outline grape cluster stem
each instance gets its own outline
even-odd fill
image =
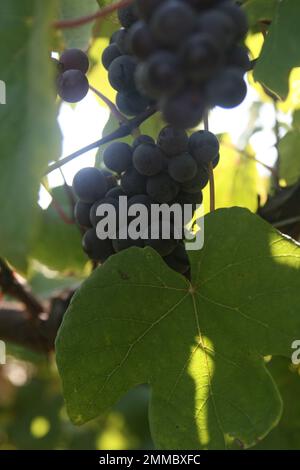
[[[123,138],[131,135],[133,131],[139,128],[142,123],[144,122],[157,112],[156,106],[152,106],[154,107],[149,107],[146,111],[135,117],[120,125],[120,127],[108,135],[88,145],[68,156],[49,166],[47,172],[46,170],[45,176],[58,169],[76,158],[89,151],[111,142],[115,140]]]

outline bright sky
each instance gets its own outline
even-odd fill
[[[109,116],[108,110],[100,106],[93,93],[90,91],[85,99],[74,107],[72,107],[67,104],[63,104],[59,116],[59,122],[63,135],[63,146],[62,157],[66,156],[100,138],[101,138],[104,126]],[[241,136],[247,128],[249,121],[249,112],[251,107],[255,101],[259,101],[258,95],[252,87],[248,87],[248,95],[244,102],[237,108],[230,110],[225,110],[218,107],[210,113],[210,130],[215,133],[229,133],[234,144],[239,145]],[[276,157],[276,152],[274,148],[275,143],[273,130],[275,121],[274,107],[270,104],[264,104],[261,109],[258,125],[262,127],[262,130],[258,132],[249,140],[254,150],[258,159],[270,165]],[[86,166],[93,166],[96,150],[93,150],[72,161],[63,167],[63,173],[68,183],[71,184],[74,176],[79,169]],[[49,177],[50,186],[57,186],[63,183],[61,175],[59,171],[54,171]],[[43,188],[41,191],[40,203],[44,208],[50,203],[50,197]],[[259,164],[259,171],[263,172],[267,171]]]

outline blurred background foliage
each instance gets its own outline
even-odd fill
[[[152,449],[152,444],[147,416],[150,391],[146,385],[142,385],[126,395],[117,406],[106,415],[82,427],[74,427],[68,419],[62,397],[60,383],[53,355],[46,357],[9,344],[7,366],[0,366],[0,449]],[[267,63],[261,62],[258,71],[250,72],[248,78],[251,99],[245,109],[247,115],[245,128],[236,140],[228,132],[220,133],[221,149],[221,160],[216,172],[216,207],[244,206],[254,213],[266,203],[268,197],[276,195],[276,182],[269,166],[273,168],[282,187],[298,185],[300,177],[300,55],[297,62],[290,56],[290,48],[286,52],[277,54],[276,65],[284,70],[289,92],[278,98],[284,87],[273,75],[269,57]],[[36,204],[35,221],[36,225],[34,237],[25,259],[22,252],[10,259],[17,275],[25,277],[33,292],[43,299],[65,292],[74,290],[90,272],[91,265],[82,253],[79,232],[75,226],[64,222],[55,209],[55,202],[59,202],[70,218],[68,197],[64,186],[53,188],[46,179],[44,183],[53,198],[49,206],[43,209]],[[268,358],[266,364],[276,381],[283,398],[284,408],[282,419],[274,431],[254,448],[261,449],[300,449],[300,371],[281,358]],[[118,26],[116,15],[112,14],[108,18],[80,28],[57,32],[51,38],[51,49],[58,54],[67,46],[82,48],[88,50],[91,66],[89,73],[90,84],[113,101],[116,93],[110,86],[100,59],[112,33]],[[278,0],[249,0],[243,3],[248,12],[251,29],[246,41],[252,59],[259,57],[265,47],[264,38],[268,23],[278,14],[279,4]],[[58,14],[64,19],[82,16],[95,11],[98,7],[96,0],[61,0],[55,3]],[[273,116],[271,146],[276,158],[267,157],[260,162],[253,145],[271,133],[263,116]],[[141,131],[155,137],[162,126],[162,120],[157,114],[142,126]],[[117,125],[115,118],[110,116],[105,126],[99,122],[99,130],[103,129],[103,135],[112,131]],[[57,128],[53,151],[60,157],[60,132]],[[280,37],[291,35],[284,19]],[[95,156],[98,167],[102,164],[103,146]],[[299,44],[300,33],[291,28],[293,41]],[[284,4],[297,4],[300,12],[298,1],[284,0]],[[53,116],[59,112],[61,103],[57,102],[57,109],[52,110]],[[111,2],[107,0],[98,0],[100,7]],[[97,97],[99,106],[107,110],[106,105]],[[205,195],[206,207],[209,195],[206,190]],[[34,2],[26,0],[26,6]],[[271,78],[264,82],[265,75]]]

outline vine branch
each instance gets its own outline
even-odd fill
[[[91,22],[97,19],[100,19],[105,17],[112,13],[118,9],[126,7],[131,4],[133,0],[121,0],[117,2],[106,6],[100,10],[95,13],[81,17],[73,19],[65,20],[58,20],[53,23],[53,27],[57,29],[66,29],[78,27],[82,26]]]
[[[29,289],[20,283],[19,283],[11,269],[3,259],[0,259],[0,286],[3,293],[8,295],[14,298],[24,304],[28,313],[32,319],[37,319],[42,312],[44,312],[44,307],[38,300],[29,290]]]
[[[155,108],[154,106],[149,108],[138,116],[134,118],[130,119],[125,123],[121,124],[120,127],[108,135],[95,142],[88,145],[81,149],[49,166],[46,175],[60,168],[67,163],[87,152],[96,148],[99,148],[100,146],[118,139],[126,137],[132,134],[132,132],[140,126],[146,120],[157,112],[156,106]]]

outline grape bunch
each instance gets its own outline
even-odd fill
[[[67,49],[62,54],[59,61],[56,62],[58,73],[56,81],[58,94],[65,102],[74,103],[81,101],[87,94],[89,90],[89,83],[86,74],[89,68],[89,61],[87,55],[82,51],[78,49]]]
[[[123,142],[114,142],[104,150],[103,159],[106,169],[86,168],[79,171],[73,180],[73,188],[78,200],[75,209],[75,217],[78,224],[86,230],[83,239],[83,247],[88,256],[95,261],[102,263],[113,254],[134,246],[142,247],[149,246],[156,250],[171,268],[185,275],[189,272],[189,261],[184,245],[184,226],[187,220],[178,228],[173,223],[173,219],[166,221],[162,216],[155,230],[160,235],[164,223],[169,223],[170,235],[167,239],[151,237],[154,222],[151,218],[151,208],[156,205],[190,204],[194,212],[197,204],[201,204],[203,199],[202,190],[209,182],[208,167],[211,163],[214,168],[219,163],[219,142],[215,135],[207,131],[197,131],[189,137],[184,130],[167,126],[161,130],[156,142],[150,136],[142,135],[136,138],[131,146]],[[141,237],[136,240],[129,238],[124,239],[118,235],[125,227],[116,226],[116,230],[109,239],[102,240],[97,237],[96,228],[101,219],[97,214],[97,209],[103,204],[112,204],[118,216],[120,209],[120,196],[127,196],[128,211],[135,204],[142,204],[147,209],[148,219],[147,237]],[[180,230],[180,237],[176,236],[176,230]]]
[[[165,120],[172,125],[181,128],[194,128],[202,119],[205,111],[217,105],[226,108],[232,108],[241,103],[245,97],[247,89],[243,76],[251,67],[247,51],[241,44],[248,30],[247,18],[243,10],[232,0],[135,0],[132,5],[119,10],[119,19],[123,28],[114,34],[111,45],[104,51],[102,60],[108,71],[111,84],[118,91],[117,102],[120,109],[128,114],[135,114],[147,105],[147,99],[151,99],[158,104]]]
[[[133,56],[129,46],[128,30],[138,19],[131,7],[118,10],[118,15],[120,23],[122,27],[112,35],[109,46],[103,51],[102,58],[102,64],[108,72],[108,78],[111,85],[117,92],[116,99],[116,104],[121,112],[128,116],[135,116],[143,112],[153,101],[148,97],[138,91],[135,82],[135,74],[138,63],[137,58]]]

